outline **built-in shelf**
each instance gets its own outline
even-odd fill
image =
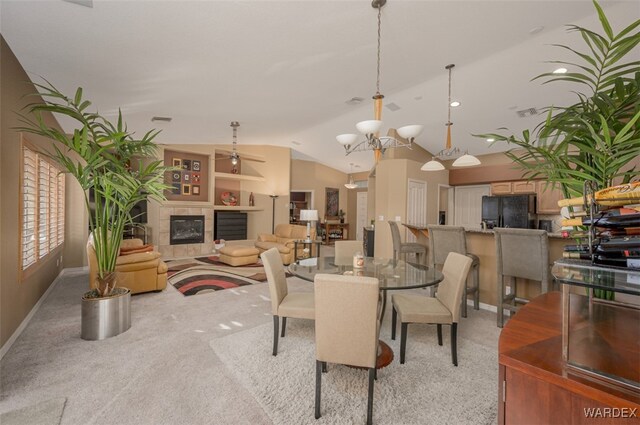
[[[264,208],[255,206],[231,206],[219,205],[215,205],[213,206],[214,210],[227,211],[260,211],[264,210]]]
[[[237,174],[219,172],[215,172],[213,177],[222,179],[242,181],[265,181],[265,178],[261,176],[256,176]]]

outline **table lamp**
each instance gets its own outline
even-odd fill
[[[311,240],[310,235],[311,237],[311,228],[312,222],[314,222],[318,220],[318,211],[316,210],[304,210],[304,209],[300,211],[300,220],[303,221],[307,221],[307,241]]]

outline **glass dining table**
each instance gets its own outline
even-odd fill
[[[444,279],[442,273],[434,268],[412,262],[398,261],[394,264],[393,260],[373,257],[365,257],[364,267],[353,269],[353,257],[325,257],[304,259],[289,265],[288,269],[290,273],[304,280],[313,282],[316,274],[324,273],[374,277],[379,278],[379,288],[382,293],[382,305],[380,315],[380,323],[383,319],[386,306],[386,291],[422,288],[436,285]],[[376,368],[380,369],[391,363],[394,357],[393,350],[384,342],[380,339]]]

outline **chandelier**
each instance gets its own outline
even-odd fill
[[[348,183],[347,182],[344,186],[348,189],[355,189],[359,187],[358,184],[355,183],[353,176],[353,163],[350,163],[350,173]]]
[[[347,155],[353,152],[373,150],[374,154],[375,162],[378,163],[382,155],[388,148],[405,147],[411,148],[414,139],[423,131],[423,125],[408,125],[397,129],[396,131],[399,138],[388,136],[380,136],[380,129],[383,123],[381,120],[382,110],[382,100],[384,97],[380,92],[381,22],[381,9],[385,4],[387,0],[373,0],[371,6],[378,9],[377,22],[377,68],[376,93],[373,97],[374,101],[374,119],[358,122],[355,127],[366,138],[359,141],[360,137],[358,134],[341,134],[336,137],[337,141],[344,146]]]
[[[452,105],[451,94],[451,78],[452,70],[455,66],[455,64],[449,64],[444,68],[448,70],[448,119],[446,124],[447,128],[446,143],[445,148],[439,152],[429,161],[422,166],[420,170],[427,171],[438,171],[446,169],[437,159],[444,160],[449,160],[456,159],[451,166],[458,167],[463,167],[479,165],[480,161],[475,156],[469,155],[467,151],[463,152],[457,147],[453,148],[451,141],[451,127],[453,124],[451,121],[451,109]]]

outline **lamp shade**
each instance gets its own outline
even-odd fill
[[[468,154],[464,154],[459,158],[454,161],[452,165],[455,167],[466,167],[480,165],[481,163],[476,157]]]
[[[343,134],[336,136],[336,139],[340,144],[345,145],[350,145],[354,143],[355,143],[358,138],[358,134]]]
[[[445,169],[445,168],[442,163],[434,159],[432,159],[424,164],[421,168],[422,171],[440,171]]]
[[[399,136],[406,139],[413,138],[417,137],[423,130],[424,126],[420,125],[408,125],[397,129],[397,132]]]
[[[300,213],[300,220],[303,221],[317,221],[318,219],[318,211],[316,210],[301,210]]]
[[[359,132],[363,134],[370,134],[378,132],[382,126],[382,121],[378,120],[367,120],[356,123],[356,127]]]

